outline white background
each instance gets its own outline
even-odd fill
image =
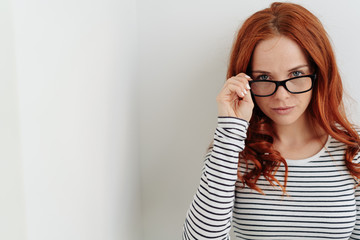
[[[1,0],[0,5],[0,215],[0,239],[15,240],[64,240],[101,240],[180,239],[184,218],[198,183],[204,155],[216,125],[216,96],[224,82],[229,53],[235,33],[243,21],[254,12],[269,6],[272,1],[262,0],[251,1],[239,0],[218,1],[212,0],[184,1],[146,0]],[[360,17],[358,13],[360,1],[302,0],[302,4],[317,15],[330,35],[347,92],[354,100],[346,100],[352,119],[358,123],[360,79],[358,74],[360,50],[358,42]]]

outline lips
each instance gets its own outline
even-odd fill
[[[272,108],[272,110],[279,114],[287,114],[291,112],[294,108],[295,107],[281,107],[277,108]]]

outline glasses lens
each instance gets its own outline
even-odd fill
[[[298,78],[290,80],[286,82],[286,86],[290,92],[297,93],[303,92],[308,90],[311,89],[312,85],[312,81],[310,77],[301,77],[303,78]]]
[[[275,83],[271,82],[264,81],[262,82],[252,82],[251,86],[251,90],[255,95],[264,96],[270,95],[275,91],[276,85]]]

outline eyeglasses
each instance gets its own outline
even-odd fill
[[[314,75],[309,75],[299,76],[287,79],[282,81],[262,80],[257,80],[249,81],[249,83],[251,87],[251,91],[254,96],[263,97],[267,97],[273,95],[277,90],[279,86],[283,86],[287,91],[293,94],[297,94],[304,93],[310,91],[313,87],[314,80],[316,79],[316,74],[312,74]]]

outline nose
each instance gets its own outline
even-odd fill
[[[285,99],[289,97],[290,97],[290,95],[291,93],[286,90],[283,86],[279,86],[276,92],[274,93],[274,97],[278,99]]]

